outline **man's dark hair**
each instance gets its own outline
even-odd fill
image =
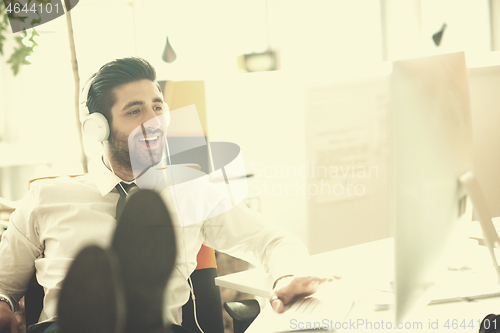
[[[121,85],[145,79],[156,82],[156,73],[154,68],[145,59],[134,57],[128,58],[116,59],[102,66],[90,79],[92,82],[89,89],[87,97],[87,106],[90,114],[96,112],[102,113],[111,125],[112,118],[111,113],[111,109],[117,100],[114,94],[114,89]]]

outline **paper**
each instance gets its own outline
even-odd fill
[[[373,179],[380,177],[375,155],[380,155],[385,148],[387,140],[386,129],[386,116],[388,87],[386,78],[375,82],[362,82],[354,84],[311,86],[306,91],[306,134],[308,151],[308,165],[311,186],[318,190],[314,198],[317,203],[323,203],[342,200],[364,198],[374,192],[373,187]]]

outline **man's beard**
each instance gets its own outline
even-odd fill
[[[163,154],[163,144],[157,145],[159,146],[153,149],[148,146],[149,145],[139,143],[139,139],[144,137],[142,131],[133,131],[130,135],[131,137],[129,141],[129,136],[117,131],[113,131],[110,135],[108,142],[110,158],[115,166],[119,166],[125,170],[132,173],[136,179],[151,167],[157,164],[161,161]],[[160,142],[163,142],[163,135],[160,130],[158,134]]]

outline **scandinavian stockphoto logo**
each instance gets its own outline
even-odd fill
[[[68,12],[78,4],[79,0],[64,0],[64,7],[61,0],[4,0],[5,9],[13,32],[15,33],[41,25],[65,14],[65,7]]]
[[[241,151],[238,145],[228,142],[212,142],[208,143],[201,125],[195,105],[190,105],[153,118],[143,123],[132,131],[128,136],[127,142],[130,161],[136,183],[139,187],[145,189],[164,190],[168,188],[181,226],[189,226],[226,212],[244,200],[248,192],[245,167]],[[109,139],[119,146],[120,137]]]

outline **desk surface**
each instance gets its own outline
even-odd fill
[[[311,260],[314,266],[318,267],[326,273],[341,276],[355,284],[369,287],[375,285],[379,285],[391,280],[394,275],[394,243],[392,238],[381,240],[337,250],[311,256]],[[495,297],[472,301],[462,301],[431,305],[427,306],[408,322],[402,324],[407,325],[417,325],[406,331],[430,332],[453,331],[458,330],[462,332],[477,332],[481,321],[488,313],[500,314],[500,297]],[[373,305],[363,300],[358,302],[346,318],[342,320],[327,318],[323,318],[333,326],[328,328],[345,326],[344,321],[350,325],[343,330],[364,331],[370,332],[374,330],[394,330],[394,313],[393,309],[382,311],[375,311]],[[247,271],[216,278],[216,284],[225,287],[267,298],[270,294],[272,282],[270,275],[265,273],[262,269],[258,268]],[[274,332],[274,326],[270,324],[286,318],[289,322],[281,325],[292,329],[307,328],[307,321],[296,320],[292,323],[290,317],[280,316],[273,312],[271,308],[267,305],[247,332],[252,333]],[[481,256],[485,263],[490,260],[486,247],[481,247],[483,252]],[[369,326],[369,322],[378,324],[379,328]],[[382,323],[392,323],[382,327]]]
[[[331,251],[311,256],[312,266],[318,269],[319,274],[334,275],[346,277],[358,280],[372,281],[375,279],[391,279],[394,275],[394,245],[393,238],[387,238],[341,249]],[[262,297],[269,297],[271,291],[272,281],[272,277],[260,268],[255,268],[243,272],[225,275],[215,278],[216,285],[228,288]],[[482,239],[482,231],[478,222],[473,222],[466,231],[469,236],[474,239]],[[491,259],[485,247],[481,247],[480,260],[485,263],[489,263]],[[496,230],[500,233],[500,216],[493,219]]]
[[[390,310],[380,311],[375,311],[368,305],[361,303],[357,303],[345,319],[336,319],[333,313],[314,321],[300,317],[281,315],[274,312],[270,306],[265,307],[245,333],[264,333],[291,330],[306,329],[316,326],[330,329],[334,331],[363,332],[392,332],[396,330],[402,332],[452,332],[477,333],[482,320],[488,313],[500,314],[500,297],[470,302],[456,302],[426,306],[419,314],[400,323],[394,323],[394,311]],[[499,323],[495,324],[500,327]]]
[[[334,275],[345,277],[355,280],[372,281],[382,279],[386,279],[393,275],[393,238],[385,239],[327,252],[311,256],[312,267],[316,267],[315,273],[329,276]],[[215,278],[216,285],[228,288],[266,298],[270,295],[272,283],[272,277],[261,268],[255,268],[243,272],[226,275]]]

